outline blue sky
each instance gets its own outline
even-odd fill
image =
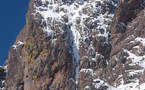
[[[8,56],[8,52],[11,45],[12,46],[15,41],[15,40],[21,29],[25,26],[26,20],[26,14],[28,10],[29,1],[31,0],[0,0],[0,5],[1,3],[0,8],[0,32],[1,30],[0,35],[0,65],[3,65]]]

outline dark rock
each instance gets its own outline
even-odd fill
[[[108,88],[108,86],[100,86],[98,90],[107,90]]]
[[[0,68],[0,77],[4,76],[5,75],[4,70],[1,66]]]
[[[6,77],[6,73],[3,67],[0,66],[0,89],[3,88],[5,88],[5,83]]]

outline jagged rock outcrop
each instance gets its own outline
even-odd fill
[[[74,73],[75,72],[73,66],[73,61],[71,53],[70,44],[66,38],[68,30],[69,30],[65,24],[56,21],[56,23],[60,24],[60,27],[62,27],[64,32],[63,34],[60,33],[59,35],[55,36],[50,36],[41,29],[42,28],[46,26],[41,24],[42,17],[39,13],[35,15],[35,16],[31,14],[34,13],[34,5],[39,5],[39,1],[34,0],[30,0],[29,10],[27,14],[27,21],[26,25],[17,38],[15,44],[10,48],[8,62],[8,71],[6,81],[6,89],[9,90],[58,90],[56,89],[63,90],[74,90],[76,87],[74,80],[73,80],[75,76]],[[39,19],[34,19],[37,18]]]
[[[15,42],[13,46],[10,48],[9,55],[7,62],[7,71],[6,82],[5,86],[6,90],[108,90],[116,89],[120,88],[121,90],[142,89],[145,81],[145,71],[144,73],[145,65],[144,61],[145,55],[145,51],[144,18],[144,0],[30,0],[29,8],[28,12],[26,16],[26,26],[22,29]]]
[[[83,71],[79,73],[80,69],[88,69],[90,68],[95,69],[98,61],[100,66],[99,69],[101,69],[106,59],[109,58],[109,54],[111,49],[110,41],[109,36],[110,38],[110,33],[109,26],[115,9],[116,1],[109,1],[103,0],[105,1],[73,0],[30,0],[29,8],[28,12],[26,16],[26,25],[23,29],[18,36],[14,45],[10,48],[8,62],[8,70],[6,82],[6,90],[14,90],[18,89],[23,90],[33,90],[37,89],[52,90],[75,90],[77,87],[81,89],[87,85],[85,83],[84,86],[77,85],[77,80],[81,75]],[[95,87],[93,84],[92,86],[94,89]],[[89,82],[92,83],[93,79]],[[11,82],[15,81],[15,83]],[[82,82],[86,83],[85,81]]]

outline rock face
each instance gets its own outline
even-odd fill
[[[144,12],[144,7],[145,5],[144,0],[124,0],[123,2],[120,0],[117,7],[114,17],[112,21],[111,28],[112,47],[112,48],[110,56],[110,59],[108,63],[107,70],[108,70],[107,75],[110,78],[106,81],[110,84],[117,87],[123,84],[129,85],[128,86],[128,88],[129,90],[134,89],[140,89],[140,87],[139,85],[145,82],[144,75],[145,75],[144,68],[145,70],[144,64],[145,66],[145,61],[144,57],[145,53],[144,45],[145,35],[144,26],[145,28],[144,19],[145,21]],[[130,83],[133,83],[134,85],[133,87]]]
[[[120,88],[121,90],[142,89],[145,81],[145,71],[144,73],[145,66],[144,59],[145,55],[145,51],[144,18],[144,0],[30,0],[29,8],[28,12],[26,16],[26,26],[22,29],[15,42],[13,46],[10,48],[9,55],[7,62],[7,73],[5,86],[6,90],[106,90],[106,89],[110,90]]]

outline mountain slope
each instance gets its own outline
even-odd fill
[[[6,90],[73,90],[95,90],[97,89],[102,90],[106,89],[111,90],[126,90],[133,90],[142,89],[144,84],[144,45],[145,41],[144,36],[144,17],[144,0],[80,0],[30,0],[29,8],[28,12],[26,16],[26,25],[21,31],[16,40],[15,44],[10,48],[7,66],[8,66],[8,70],[6,80]]]

